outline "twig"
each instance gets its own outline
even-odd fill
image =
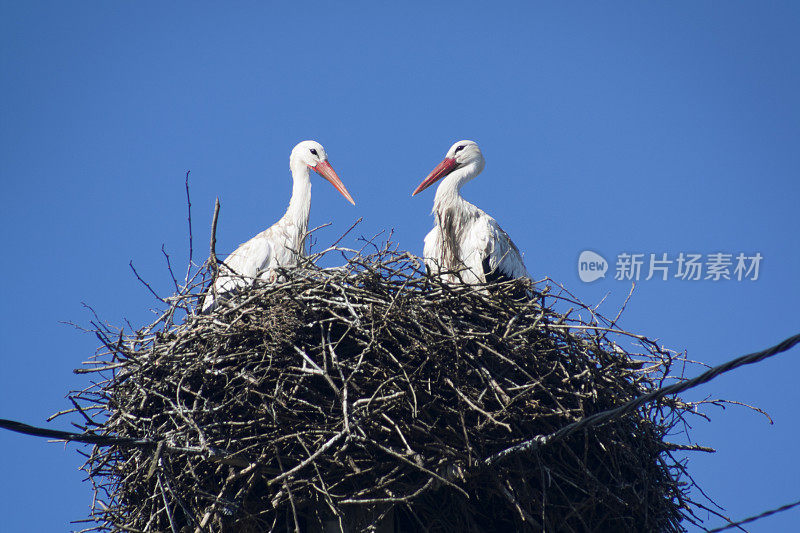
[[[215,250],[216,244],[216,235],[217,225],[220,208],[219,198],[216,198],[214,211],[212,221],[210,243],[210,252],[209,263],[212,269],[213,278],[216,279],[218,272],[218,261]]]
[[[167,302],[157,294],[151,286],[145,281],[141,278],[133,265],[132,260],[128,263],[130,267],[139,281],[146,287],[153,296],[161,302],[166,304]]]
[[[185,177],[185,186],[187,206],[188,215],[187,216],[188,227],[189,255],[184,285],[189,285],[189,279],[193,262],[193,231],[191,207],[192,207],[190,196],[189,181],[190,171],[187,169]]]

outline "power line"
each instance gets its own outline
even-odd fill
[[[795,507],[800,506],[800,500],[796,501],[771,510],[765,511],[758,515],[752,516],[737,522],[731,522],[724,526],[710,530],[706,533],[716,533],[746,524],[790,509]]]
[[[664,397],[682,392],[707,382],[724,373],[744,365],[756,363],[782,352],[786,351],[800,343],[800,334],[797,334],[772,347],[759,352],[744,355],[712,368],[692,379],[661,388],[638,397],[619,407],[594,414],[567,425],[554,432],[547,435],[539,435],[523,442],[498,452],[484,460],[485,465],[491,465],[504,458],[514,454],[534,450],[553,441],[563,439],[577,432],[592,426],[599,425],[632,412],[644,404]]]
[[[114,445],[130,447],[143,447],[154,446],[158,443],[154,441],[143,439],[143,440],[120,437],[99,435],[87,432],[81,433],[77,433],[38,427],[33,426],[19,422],[5,419],[0,419],[0,428],[24,434],[41,437],[52,438],[73,442],[79,442],[104,446]]]

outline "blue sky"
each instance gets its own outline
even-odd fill
[[[482,175],[463,189],[466,197],[495,216],[523,251],[531,275],[553,277],[590,304],[608,296],[600,309],[613,316],[631,285],[612,278],[618,253],[760,253],[763,257],[758,281],[640,281],[621,323],[709,365],[769,346],[800,330],[795,302],[800,299],[797,198],[800,169],[800,7],[791,2],[546,2],[261,3],[242,2],[221,9],[216,3],[0,2],[0,216],[5,254],[0,271],[6,287],[0,307],[0,416],[37,424],[67,405],[65,393],[88,382],[70,372],[95,351],[96,340],[59,322],[91,320],[81,301],[90,304],[111,324],[147,322],[155,302],[129,271],[129,260],[163,294],[171,287],[160,249],[163,243],[175,264],[184,265],[187,252],[184,173],[191,170],[196,256],[204,256],[215,196],[222,201],[217,250],[228,251],[277,220],[287,205],[290,186],[288,155],[295,142],[310,138],[320,141],[358,205],[351,206],[320,178],[313,182],[312,225],[333,222],[318,238],[333,241],[359,216],[363,235],[391,228],[402,247],[421,254],[423,235],[430,229],[433,191],[411,198],[410,193],[457,139],[477,140],[488,162]],[[715,455],[690,455],[689,469],[698,482],[732,517],[744,517],[800,497],[800,469],[796,461],[799,352],[795,351],[729,374],[686,395],[690,399],[722,397],[757,405],[773,415],[774,425],[744,408],[710,409],[712,423],[694,422],[690,438],[719,450]],[[0,514],[8,531],[63,531],[85,515],[92,496],[74,448],[0,431]],[[576,263],[581,250],[600,252],[612,265],[608,276],[589,285],[578,280]],[[786,531],[800,524],[800,509],[753,524],[751,531]]]

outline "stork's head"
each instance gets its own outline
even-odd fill
[[[471,178],[481,172],[485,165],[485,161],[479,148],[476,142],[469,140],[463,140],[457,142],[451,146],[444,159],[423,181],[412,194],[412,197],[427,188],[456,170],[469,166],[473,166],[474,170],[464,177]]]
[[[327,155],[321,144],[312,140],[306,140],[297,144],[292,151],[290,158],[290,165],[293,169],[296,163],[302,164],[313,170],[332,184],[351,204],[356,205],[353,199],[338,176],[329,163]]]

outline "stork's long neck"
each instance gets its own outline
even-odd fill
[[[480,173],[483,167],[479,160],[453,171],[443,179],[437,189],[434,202],[433,211],[436,226],[438,227],[440,247],[436,259],[441,267],[446,270],[457,270],[463,267],[462,246],[464,232],[468,227],[467,221],[473,216],[477,208],[462,197],[460,193],[461,187]]]
[[[289,205],[283,219],[287,224],[283,224],[294,244],[293,248],[304,254],[303,240],[307,232],[310,214],[311,188],[309,169],[307,165],[301,161],[292,161],[290,166],[293,179],[292,193]]]
[[[460,194],[461,187],[475,177],[482,171],[483,165],[476,161],[455,170],[445,177],[438,186],[434,201],[433,211],[435,212],[440,209],[445,209],[452,206],[468,203]]]

